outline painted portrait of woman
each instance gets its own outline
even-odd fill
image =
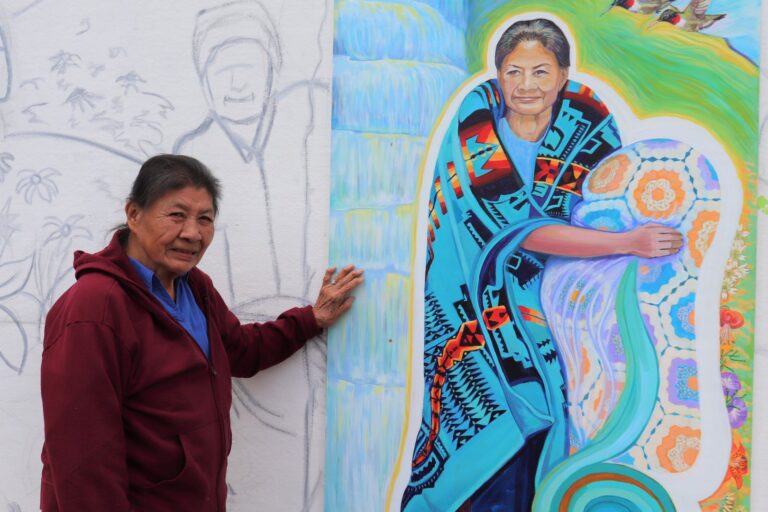
[[[369,262],[368,297],[359,304],[367,312],[328,336],[328,425],[325,499],[328,510],[376,510],[416,512],[551,511],[699,512],[748,506],[751,491],[752,337],[755,188],[757,173],[759,68],[756,64],[758,1],[738,6],[694,1],[671,23],[659,11],[675,7],[601,0],[480,0],[469,2],[342,4],[335,18],[332,180],[338,193],[331,198],[334,251]],[[730,22],[740,24],[751,38],[738,39]]]
[[[591,88],[569,77],[572,50],[564,31],[551,19],[534,18],[515,21],[503,31],[494,49],[495,77],[478,84],[457,100],[460,104],[439,142],[429,196],[424,296],[423,395],[420,426],[413,449],[410,478],[402,496],[402,511],[437,511],[548,510],[598,474],[632,488],[631,498],[591,490],[589,500],[630,510],[668,510],[673,503],[661,484],[629,465],[603,464],[629,450],[651,417],[660,380],[659,371],[636,371],[638,363],[654,368],[660,365],[637,298],[643,275],[682,256],[692,235],[680,220],[691,209],[692,199],[669,188],[667,180],[687,179],[668,165],[648,171],[649,162],[676,162],[676,153],[701,156],[694,149],[671,140],[646,140],[623,147],[619,124],[610,110]],[[654,210],[637,221],[611,224],[607,217],[623,218],[619,208],[595,220],[593,201],[618,193],[605,193],[614,181],[632,189],[642,204],[629,205],[636,211]],[[576,353],[577,364],[592,360],[600,372],[585,395],[582,384],[587,378],[568,356]],[[584,335],[561,332],[568,300],[582,303],[581,318],[568,318],[568,329]],[[614,330],[614,338],[587,330],[599,311]],[[702,156],[698,168],[689,169],[693,181],[709,174],[716,190],[717,177]],[[621,339],[623,359],[619,362],[601,356],[612,339]],[[585,428],[581,416],[586,402],[600,419]],[[650,400],[640,408],[638,386],[644,386]],[[578,281],[571,277],[584,263],[592,266]],[[635,414],[636,420],[609,420],[613,416]],[[569,456],[580,449],[583,453],[563,468]],[[585,189],[593,197],[583,204]]]

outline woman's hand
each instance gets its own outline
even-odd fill
[[[348,265],[341,270],[334,280],[336,267],[328,268],[325,273],[319,295],[313,307],[316,320],[320,328],[327,328],[338,320],[352,305],[354,297],[349,293],[363,282],[363,269],[357,269],[352,265]]]
[[[622,234],[624,237],[624,252],[637,256],[645,258],[653,258],[667,256],[674,254],[679,251],[683,244],[682,234],[676,230],[672,228],[657,224],[645,224]]]

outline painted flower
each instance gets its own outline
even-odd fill
[[[16,191],[19,195],[23,193],[26,202],[31,203],[36,196],[49,203],[60,192],[52,177],[62,175],[58,170],[51,168],[45,168],[39,171],[35,171],[30,169],[22,169],[18,174],[21,178],[17,184]]]
[[[749,241],[750,231],[740,224],[733,243],[731,253],[726,265],[721,294],[721,302],[729,302],[741,290],[740,283],[751,271],[751,266],[747,263],[747,259],[745,254],[746,248],[752,243]]]
[[[734,396],[742,387],[741,383],[737,375],[732,372],[727,371],[721,373],[721,382],[725,395],[728,397]]]
[[[705,210],[700,212],[693,221],[691,230],[688,236],[688,249],[697,267],[701,267],[705,253],[711,244],[716,232],[719,221],[719,212]]]
[[[734,440],[732,447],[731,456],[728,468],[728,475],[735,481],[737,488],[741,489],[743,485],[743,476],[747,474],[749,470],[748,465],[748,460],[746,456],[746,451],[742,443],[738,440]]]
[[[644,217],[656,219],[666,219],[674,215],[683,204],[686,198],[686,193],[680,178],[676,172],[671,170],[660,169],[647,172],[640,180],[638,185],[633,194],[639,211]]]
[[[744,321],[743,316],[739,313],[735,311],[731,310],[727,308],[721,308],[720,313],[720,326],[728,325],[730,328],[735,329],[742,327],[744,325]]]
[[[744,423],[748,415],[748,410],[746,402],[741,398],[737,396],[732,396],[727,401],[727,411],[731,427],[734,429],[741,427]]]
[[[720,313],[720,342],[722,346],[729,346],[734,343],[734,339],[732,331],[741,327],[744,325],[744,320],[742,315],[735,311],[725,308],[721,308]]]

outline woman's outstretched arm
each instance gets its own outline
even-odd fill
[[[552,255],[587,258],[614,255],[630,254],[645,258],[661,257],[676,253],[683,244],[682,235],[675,229],[656,224],[647,224],[625,232],[610,232],[557,224],[544,226],[533,231],[525,240],[522,245],[524,249]]]

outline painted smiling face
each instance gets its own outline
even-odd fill
[[[497,72],[497,78],[502,90],[506,106],[513,114],[526,115],[536,115],[546,112],[555,102],[568,77],[568,69],[559,66],[555,54],[546,48],[537,40],[521,41],[503,60]]]
[[[213,239],[214,231],[214,210],[211,196],[205,188],[189,187],[170,191],[143,209],[134,203],[128,203],[126,210],[127,223],[130,230],[130,235],[126,251],[128,255],[136,259],[154,272],[165,287],[172,286],[173,280],[189,271],[198,264]]]
[[[207,62],[204,75],[206,94],[209,105],[224,119],[242,124],[255,122],[263,116],[271,93],[274,77],[274,69],[268,53],[260,42],[254,39],[240,39],[223,43],[214,49]]]

